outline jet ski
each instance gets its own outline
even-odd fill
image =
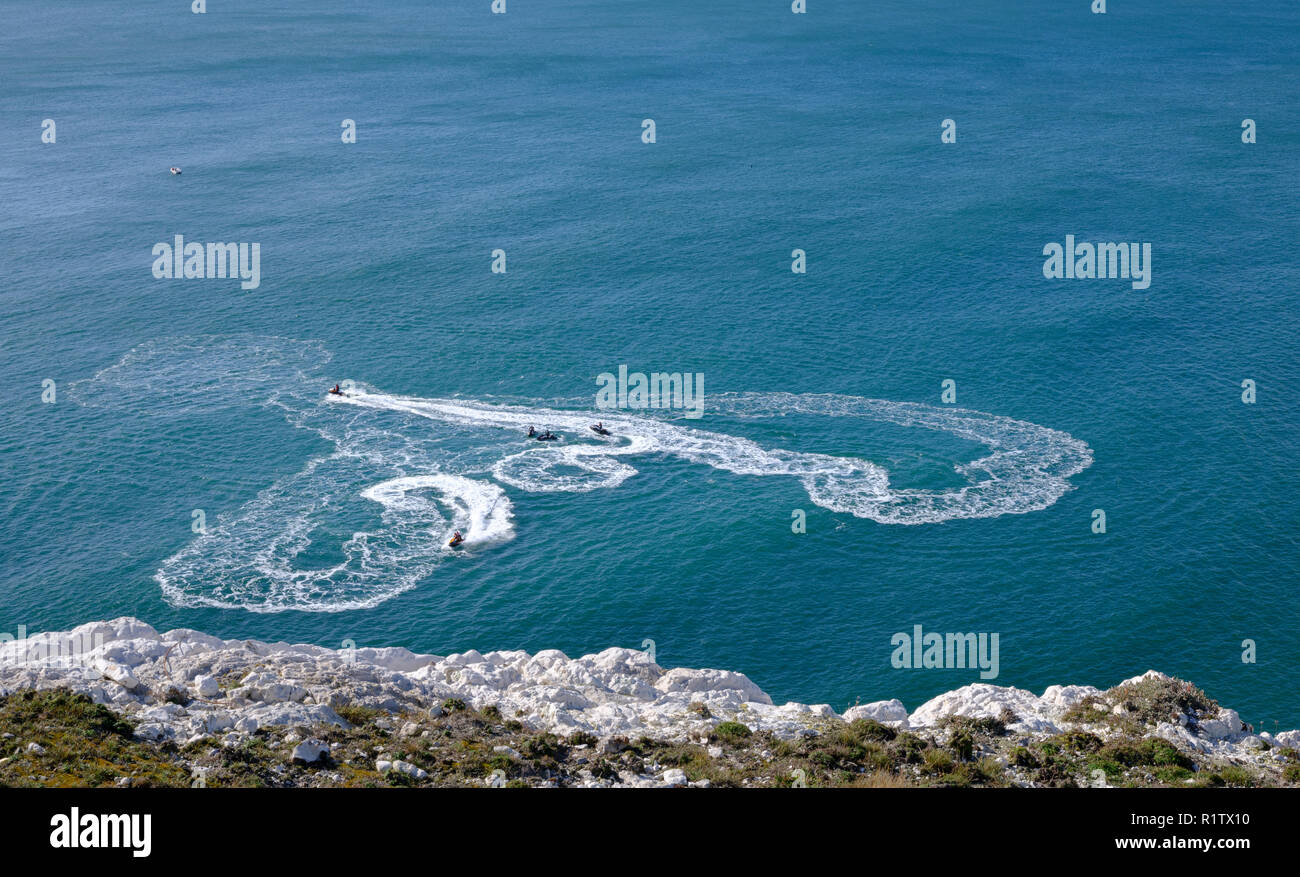
[[[172,166],[169,170],[172,175],[180,175],[182,172],[181,168],[176,166]]]
[[[329,390],[329,394],[337,395],[341,396],[344,395],[340,388],[340,385],[336,384],[336,386]]]
[[[603,436],[609,436],[612,434],[609,430],[598,424],[599,425],[591,425],[590,428],[593,432]]]
[[[548,431],[536,436],[536,441],[556,441],[560,437]]]
[[[456,548],[464,542],[464,537],[458,532],[453,535],[453,536],[448,543],[449,547]]]

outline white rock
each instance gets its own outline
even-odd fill
[[[1083,685],[1053,685],[1048,687],[1040,698],[1040,702],[1045,709],[1051,711],[1053,718],[1061,718],[1068,709],[1090,696],[1100,694],[1099,690],[1091,686]]]
[[[128,691],[134,691],[140,686],[137,678],[127,666],[118,662],[99,657],[92,662],[92,666],[105,678],[110,680]]]
[[[330,751],[329,745],[315,738],[309,738],[297,744],[292,751],[291,757],[293,761],[308,764],[315,763],[323,757],[328,756]]]
[[[1147,737],[1156,737],[1166,740],[1181,749],[1192,750],[1206,753],[1209,749],[1206,743],[1181,726],[1167,722],[1162,722],[1157,725],[1154,731],[1145,735]]]
[[[145,740],[159,741],[174,735],[174,731],[167,726],[157,723],[143,723],[136,727],[135,737]]]
[[[210,734],[225,730],[234,728],[235,724],[234,716],[231,713],[223,711],[212,711],[203,716],[201,722],[202,732]]]
[[[980,683],[975,683],[941,695],[925,703],[909,716],[910,727],[931,727],[947,716],[952,715],[980,718],[1000,718],[1005,709],[1015,714],[1020,721],[1031,720],[1050,721],[1051,714],[1034,694],[1025,690]]]
[[[209,733],[223,733],[234,746],[261,728],[310,728],[320,723],[348,727],[334,708],[347,704],[384,710],[391,715],[375,720],[376,727],[410,729],[397,715],[420,710],[437,719],[443,701],[457,698],[479,709],[490,706],[534,729],[567,735],[579,730],[601,739],[600,753],[618,748],[609,738],[647,736],[674,741],[696,740],[713,721],[734,720],[789,741],[816,734],[834,720],[834,712],[824,704],[789,703],[778,706],[745,675],[727,670],[674,668],[666,671],[640,651],[618,647],[573,659],[558,651],[468,651],[451,656],[419,655],[400,648],[336,650],[313,645],[221,639],[187,629],[161,633],[134,618],[120,618],[0,644],[0,692],[28,689],[69,688],[136,720],[141,738],[186,740]],[[847,710],[844,719],[870,718],[900,727],[928,728],[948,714],[1001,718],[1006,708],[1019,719],[1012,727],[1018,734],[1051,733],[1069,708],[1097,690],[1089,686],[1050,686],[1039,696],[1017,689],[979,683],[935,697],[908,716],[899,701],[883,701]],[[1239,717],[1227,709],[1196,727],[1199,742],[1225,758],[1257,759],[1243,744]],[[155,703],[157,686],[171,679],[199,696],[186,707]],[[1282,731],[1270,738],[1278,747],[1300,747],[1300,731]],[[241,678],[240,688],[209,696],[216,678]],[[632,776],[621,785],[660,785],[654,776]],[[714,717],[707,721],[689,708],[693,700],[702,703]],[[1168,676],[1151,671],[1128,682]],[[1193,745],[1167,728],[1161,730],[1182,744]]]
[[[1215,718],[1200,722],[1200,730],[1202,735],[1211,740],[1219,740],[1239,734],[1245,728],[1238,713],[1234,710],[1222,708]]]
[[[392,769],[418,780],[426,779],[428,775],[426,771],[408,762],[400,760],[394,760],[391,765]]]
[[[220,692],[219,684],[216,678],[210,675],[200,675],[195,678],[193,683],[196,694],[202,698],[215,698]]]
[[[743,674],[719,670],[691,670],[683,668],[675,668],[666,672],[655,684],[655,688],[662,692],[682,692],[737,691],[747,700],[771,705],[771,699]]]
[[[662,779],[664,783],[670,786],[685,786],[689,780],[683,770],[677,769],[669,769],[662,774]]]
[[[908,713],[902,702],[898,699],[886,700],[853,707],[846,710],[843,716],[844,720],[850,722],[860,719],[869,719],[885,724],[906,728],[908,723]]]
[[[1283,731],[1273,735],[1278,745],[1287,748],[1300,749],[1300,730],[1291,730],[1289,731]]]

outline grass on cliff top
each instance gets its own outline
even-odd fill
[[[106,707],[94,703],[88,696],[60,690],[18,692],[0,700],[0,733],[8,734],[1,740],[6,758],[0,759],[0,786],[37,787],[89,787],[114,785],[119,777],[128,776],[139,786],[189,786],[190,773],[173,757],[155,745],[134,740],[132,725]],[[45,752],[28,752],[28,745],[36,742]]]
[[[136,786],[192,786],[199,775],[208,787],[485,787],[493,774],[507,787],[580,784],[595,778],[615,781],[678,768],[693,782],[704,780],[717,787],[997,787],[1016,785],[1232,786],[1300,784],[1300,753],[1279,749],[1279,770],[1198,762],[1166,741],[1114,732],[1112,728],[1074,729],[1031,743],[1007,733],[1008,716],[997,719],[948,718],[932,731],[904,732],[871,720],[826,723],[820,733],[788,742],[734,720],[717,723],[705,742],[612,738],[603,746],[590,734],[559,735],[530,729],[491,706],[478,711],[455,699],[443,703],[441,714],[413,713],[398,715],[356,704],[339,709],[353,727],[267,728],[231,746],[209,737],[183,746],[134,740],[132,723],[86,697],[64,691],[25,691],[0,699],[0,786],[109,786],[124,778]],[[290,759],[294,741],[312,735],[330,744],[330,756],[315,765],[296,764]],[[429,773],[420,781],[398,771],[377,772],[378,759],[407,761]],[[1194,693],[1143,693],[1158,715],[1178,704],[1169,697],[1195,697]],[[27,752],[33,741],[45,752]]]
[[[1122,684],[1101,693],[1089,696],[1068,709],[1063,718],[1066,722],[1083,724],[1100,725],[1131,735],[1139,735],[1163,722],[1178,723],[1178,717],[1184,714],[1199,718],[1217,715],[1219,704],[1192,684],[1181,680],[1150,677],[1131,684]]]

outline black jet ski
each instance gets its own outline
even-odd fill
[[[456,548],[464,542],[464,537],[457,532],[453,536],[448,543],[449,547]]]
[[[329,390],[329,394],[338,395],[342,396],[343,394],[340,388],[340,385],[336,384],[336,386]]]
[[[541,441],[555,441],[560,437],[548,431],[537,436],[536,435],[536,440]]]
[[[612,433],[601,425],[591,425],[590,428],[593,432],[603,436],[610,436]]]

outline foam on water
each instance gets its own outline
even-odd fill
[[[513,538],[513,506],[500,484],[526,492],[574,492],[616,488],[639,471],[628,461],[662,454],[738,475],[795,478],[817,506],[886,524],[912,525],[1031,512],[1048,507],[1071,488],[1068,479],[1093,462],[1089,447],[1065,433],[1010,418],[974,411],[838,395],[739,393],[709,396],[706,410],[740,421],[792,415],[858,419],[943,431],[987,446],[989,455],[953,468],[967,483],[948,491],[891,487],[888,470],[868,459],[763,447],[755,441],[645,414],[577,411],[545,406],[402,396],[350,381],[344,397],[326,395],[320,370],[330,357],[319,345],[282,339],[227,338],[160,341],[135,349],[116,365],[73,387],[75,397],[87,404],[112,405],[150,414],[179,408],[201,415],[212,404],[268,405],[280,409],[291,422],[332,442],[336,450],[270,486],[163,562],[156,576],[168,601],[179,606],[237,607],[255,611],[336,611],[373,606],[426,580],[452,555],[445,542],[453,529],[461,529],[471,549]],[[329,532],[328,518],[359,497],[379,506],[380,526],[343,534]],[[561,432],[562,441],[518,446],[529,424]],[[341,559],[313,569],[307,561],[313,549],[341,552]],[[601,438],[588,428],[597,416],[614,435]],[[435,431],[420,426],[426,420],[441,424]]]
[[[513,535],[512,506],[501,487],[491,483],[449,474],[431,474],[390,479],[363,490],[361,497],[380,503],[390,512],[428,512],[428,502],[419,496],[419,492],[431,489],[438,491],[443,504],[452,510],[452,530],[461,531],[466,546],[508,539]]]
[[[464,530],[470,543],[509,537],[510,503],[497,485],[446,474],[390,478],[361,490],[360,496],[380,505],[381,527],[353,532],[341,541],[342,560],[321,568],[307,568],[302,559],[320,533],[327,510],[354,495],[369,469],[342,455],[310,461],[302,472],[276,482],[234,513],[220,516],[215,526],[163,562],[156,576],[166,598],[177,606],[237,607],[255,611],[339,611],[372,606],[413,587],[430,575],[451,550],[445,543],[455,527]]]
[[[1087,445],[1062,432],[1005,417],[974,411],[836,395],[797,395],[781,393],[741,393],[710,397],[709,409],[730,416],[756,418],[800,414],[828,417],[853,417],[947,432],[992,448],[991,455],[954,467],[969,483],[954,490],[892,489],[886,469],[866,459],[764,448],[749,439],[688,427],[646,416],[600,414],[615,437],[596,442],[543,445],[504,457],[492,467],[495,479],[527,491],[581,491],[617,486],[637,471],[618,459],[662,453],[740,475],[797,477],[816,505],[886,524],[919,524],[1029,512],[1048,507],[1070,488],[1068,478],[1092,464],[1092,454]],[[494,405],[468,401],[393,396],[357,385],[338,404],[399,411],[444,422],[521,430],[528,424],[541,424],[586,439],[592,414],[550,408]],[[586,475],[559,474],[562,469],[578,469]]]

